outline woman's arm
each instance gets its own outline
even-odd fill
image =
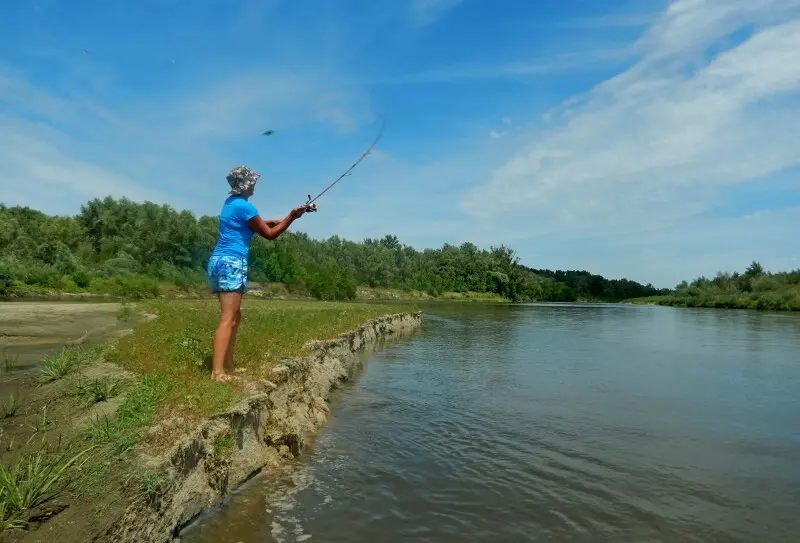
[[[248,226],[256,233],[269,240],[274,240],[284,232],[294,220],[302,216],[306,209],[304,206],[293,209],[284,219],[277,221],[264,221],[261,217],[257,215],[248,220]]]

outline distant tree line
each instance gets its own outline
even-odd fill
[[[89,200],[75,216],[50,216],[27,207],[0,207],[0,296],[23,295],[45,291],[109,293],[122,296],[152,297],[161,294],[167,286],[186,290],[204,286],[205,266],[216,242],[218,217],[195,217],[192,213],[149,202],[142,203],[110,198]],[[250,250],[249,280],[259,283],[281,282],[293,291],[324,299],[353,299],[359,286],[421,291],[435,297],[448,292],[490,293],[511,300],[572,301],[583,298],[613,300],[658,294],[659,290],[627,280],[610,280],[584,272],[535,270],[520,265],[513,250],[504,246],[481,249],[468,242],[457,246],[446,244],[438,249],[417,250],[392,235],[355,242],[335,236],[317,241],[302,233],[288,232],[273,242],[254,236]]]
[[[690,282],[684,281],[677,285],[674,290],[663,296],[634,300],[639,303],[653,303],[673,306],[800,311],[800,269],[791,271],[770,273],[757,261],[753,261],[742,273],[718,272],[713,279],[702,276]]]
[[[613,301],[620,301],[632,298],[665,294],[669,293],[670,289],[657,289],[651,284],[644,285],[628,279],[607,279],[602,276],[581,270],[568,270],[570,271],[525,268],[528,271],[542,277],[550,278],[566,285],[577,298],[590,300]]]

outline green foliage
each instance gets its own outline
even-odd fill
[[[42,384],[60,379],[72,373],[80,367],[90,361],[93,355],[92,351],[89,351],[80,347],[68,347],[54,354],[49,354],[45,356],[40,370],[39,379]]]
[[[633,298],[665,294],[668,290],[658,290],[650,284],[644,285],[627,279],[611,280],[587,271],[578,271],[574,270],[566,271],[559,270],[555,271],[538,269],[527,269],[539,276],[549,278],[563,285],[557,292],[556,296],[563,299],[554,301],[573,301],[577,299],[612,301],[620,301]]]
[[[128,298],[153,298],[172,291],[171,285],[184,291],[205,287],[205,266],[216,242],[218,218],[205,216],[196,219],[191,213],[148,202],[142,203],[110,198],[88,201],[75,217],[52,217],[26,207],[0,208],[0,296],[20,296],[43,291],[88,292]],[[513,250],[505,246],[480,249],[471,242],[420,251],[402,243],[395,235],[355,242],[333,236],[325,240],[315,240],[302,233],[288,232],[272,242],[255,235],[250,246],[249,281],[260,283],[284,283],[291,292],[326,300],[355,298],[358,285],[374,288],[424,292],[435,297],[477,293],[509,300],[571,301],[581,299],[615,300],[658,294],[659,290],[627,280],[611,281],[587,272],[536,270],[520,266]]]
[[[754,261],[743,273],[718,273],[714,279],[699,277],[690,283],[683,281],[669,294],[662,296],[640,298],[631,301],[637,303],[649,303],[685,307],[729,308],[786,311],[800,311],[800,270],[776,273],[768,273],[760,263]]]

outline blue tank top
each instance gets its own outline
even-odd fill
[[[220,213],[218,239],[212,256],[232,256],[247,259],[249,250],[249,243],[254,232],[249,228],[247,221],[258,214],[256,208],[244,198],[238,195],[231,195],[226,200]]]

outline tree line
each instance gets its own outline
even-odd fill
[[[714,278],[699,277],[691,282],[683,281],[666,295],[635,300],[639,303],[653,303],[672,306],[774,310],[800,311],[800,270],[770,273],[758,261],[753,261],[743,272],[718,272]]]
[[[44,291],[108,293],[121,296],[150,297],[160,295],[167,284],[185,290],[204,286],[206,264],[217,239],[218,217],[210,216],[195,217],[192,213],[149,202],[142,203],[108,197],[87,202],[75,216],[50,216],[28,207],[6,207],[0,203],[0,296],[24,295]],[[391,235],[357,242],[333,236],[323,240],[313,239],[304,233],[288,232],[273,242],[254,236],[250,247],[249,280],[259,283],[276,282],[285,284],[290,290],[322,299],[355,299],[357,286],[375,287],[424,292],[434,297],[450,292],[490,293],[509,300],[574,301],[581,298],[614,301],[634,297],[650,296],[661,293],[657,288],[627,280],[610,280],[586,272],[537,270],[520,265],[513,249],[503,246],[480,249],[470,242],[459,245],[444,244],[441,248],[418,250]]]

